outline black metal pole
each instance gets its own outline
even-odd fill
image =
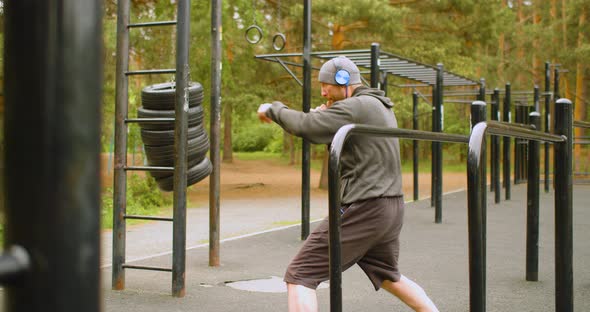
[[[388,74],[385,72],[384,74],[383,72],[380,89],[383,91],[385,96],[387,96],[388,92]]]
[[[371,87],[374,88],[379,88],[380,79],[379,78],[380,74],[379,63],[380,45],[377,43],[372,43],[371,46]]]
[[[221,65],[222,15],[222,0],[212,0],[211,5],[211,65],[210,124],[210,158],[212,165],[212,171],[210,175],[209,200],[209,266],[220,266],[220,159],[220,142],[221,96]]]
[[[557,102],[557,99],[560,99],[560,91],[559,87],[560,83],[560,74],[558,66],[555,66],[554,71],[554,98]]]
[[[172,295],[176,297],[183,297],[185,293],[186,247],[186,218],[187,158],[187,139],[188,115],[185,109],[188,105],[188,84],[190,80],[190,74],[188,62],[189,58],[190,30],[190,9],[189,0],[180,0],[177,5],[177,31],[176,54],[176,71],[175,78],[176,82],[175,109],[175,151],[173,209],[173,218]]]
[[[565,312],[573,312],[573,231],[572,208],[572,171],[573,125],[573,115],[572,102],[567,99],[558,99],[555,104],[555,134],[564,136],[568,139],[564,142],[554,144],[555,209],[555,238],[556,302],[556,311]]]
[[[340,185],[339,176],[340,172],[339,163],[339,152],[334,153],[330,152],[328,170],[329,172],[329,258],[330,264],[329,269],[330,291],[330,312],[342,312],[342,280],[341,245],[340,229],[341,225],[340,202]],[[335,147],[332,145],[330,151]]]
[[[485,80],[484,78],[480,78],[480,85],[479,92],[477,98],[477,100],[486,102],[485,101],[486,87]]]
[[[468,182],[468,233],[469,255],[469,284],[470,312],[485,312],[486,300],[486,287],[485,244],[486,236],[484,224],[484,210],[482,206],[483,201],[482,198],[487,194],[483,191],[483,176],[482,172],[481,151],[477,150],[477,144],[472,145],[472,141],[476,139],[485,140],[485,130],[478,134],[479,125],[473,128],[469,146],[467,178]]]
[[[522,161],[521,163],[522,146],[524,139],[519,139],[515,139],[514,156],[514,184],[520,184],[522,181],[521,171]],[[517,102],[514,109],[515,113],[515,123],[520,124],[524,124],[526,123],[524,118],[525,116],[522,104],[523,103]]]
[[[503,176],[505,191],[505,199],[510,201],[511,195],[511,189],[510,164],[511,158],[510,154],[511,146],[511,141],[510,137],[503,137]],[[503,112],[503,122],[511,122],[511,87],[510,82],[506,84]]]
[[[74,0],[50,1],[14,0],[4,2],[4,77],[11,77],[4,81],[5,191],[5,246],[19,246],[30,255],[30,268],[26,274],[18,276],[18,286],[5,285],[2,310],[7,312],[78,311],[99,312],[102,305],[100,277],[100,178],[102,71],[102,0]]]
[[[312,89],[311,82],[311,73],[312,69],[311,62],[311,40],[312,36],[311,31],[311,11],[312,7],[311,0],[304,0],[303,17],[303,97],[303,112],[310,112],[311,102],[311,93]],[[302,193],[301,204],[302,210],[301,239],[304,240],[308,237],[310,230],[310,142],[303,138],[302,147]]]
[[[535,85],[534,88],[533,95],[534,107],[534,111],[539,112],[540,115],[540,90],[538,85]],[[539,131],[541,131],[540,127],[536,129]]]
[[[435,193],[435,223],[442,223],[442,185],[443,181],[442,168],[442,142],[435,142],[436,154],[435,153],[436,160],[435,185],[436,190]],[[436,132],[442,132],[443,130],[444,115],[443,110],[443,73],[444,71],[443,64],[439,63],[437,66],[436,85],[437,83],[436,104],[437,126]]]
[[[538,257],[539,227],[539,170],[539,142],[535,140],[528,140],[528,173],[527,196],[527,215],[526,254],[526,281],[538,281]],[[540,128],[540,114],[536,112],[529,113],[529,123],[534,126],[538,131]]]
[[[481,174],[480,183],[480,194],[481,206],[480,210],[482,221],[482,229],[484,236],[487,231],[487,207],[486,184],[487,177],[486,158],[486,141],[484,137],[484,143],[482,144],[480,160],[481,162],[481,167],[478,172]],[[471,106],[471,122],[472,128],[476,126],[478,122],[485,122],[487,118],[486,109],[486,103],[482,101],[474,101]],[[486,267],[486,240],[484,239],[482,243],[483,253],[483,266]],[[483,277],[485,282],[485,274]]]
[[[500,137],[494,134],[491,138],[492,154],[494,155],[492,161],[493,165],[492,168],[492,172],[494,187],[494,199],[495,203],[500,203],[501,199],[501,195],[502,187],[501,189],[500,168]],[[500,121],[500,104],[501,100],[499,88],[495,88],[493,95],[495,99],[492,108],[492,114],[491,119],[493,120]]]
[[[551,99],[550,90],[550,63],[546,61],[545,66],[545,112],[544,116],[545,118],[544,122],[545,126],[545,132],[548,133],[550,132],[550,105]],[[549,143],[545,141],[544,148],[544,187],[545,193],[549,193],[549,169],[550,163],[549,159],[550,155],[549,148]]]
[[[435,207],[436,189],[435,184],[436,186],[435,172],[437,171],[436,168],[437,162],[436,164],[437,142],[432,141],[431,144],[431,207]],[[436,84],[432,86],[432,132],[436,132],[437,126],[437,119],[438,121],[437,112],[437,88]]]
[[[125,169],[127,162],[127,139],[128,125],[124,122],[128,115],[128,79],[125,73],[129,68],[129,31],[127,26],[129,22],[130,1],[118,0],[117,19],[117,47],[116,74],[115,107],[114,170],[113,193],[113,232],[112,239],[113,243],[112,252],[112,289],[117,290],[121,290],[125,288],[125,271],[122,265],[125,263],[126,243],[126,223],[124,217],[126,213],[126,187],[127,181]]]
[[[418,140],[413,140],[413,196],[413,200],[416,201],[419,199],[419,174],[418,176],[419,170],[419,156],[418,158],[419,149]],[[413,129],[417,131],[419,126],[418,123],[418,105],[419,101],[417,92],[413,92],[413,97],[412,95],[413,103]]]

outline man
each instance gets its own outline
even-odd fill
[[[341,163],[341,185],[342,219],[341,234],[343,271],[356,263],[363,269],[376,289],[383,288],[397,297],[416,311],[438,311],[421,287],[398,272],[399,236],[402,227],[404,208],[398,139],[387,139],[368,136],[352,136],[343,148]],[[337,57],[323,64],[320,70],[318,79],[321,84],[321,95],[327,99],[327,103],[308,113],[292,110],[280,102],[266,103],[259,106],[258,115],[262,122],[275,122],[287,131],[315,143],[329,144],[340,127],[353,123],[387,127],[397,127],[397,122],[392,109],[393,103],[379,90],[361,86],[360,73],[356,65],[346,57]],[[327,217],[310,235],[287,269],[284,280],[287,284],[289,311],[318,311],[316,289],[319,284],[329,278],[328,223]]]

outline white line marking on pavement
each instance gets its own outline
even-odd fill
[[[220,243],[231,241],[263,234],[283,230],[288,229],[293,227],[300,226],[300,224],[294,224],[270,229],[241,235],[220,240]],[[153,258],[172,254],[172,251],[163,252],[151,255],[137,258],[126,261],[128,263],[140,261]],[[209,246],[209,243],[204,243],[185,248],[186,250],[190,250],[204,247]],[[443,193],[443,195],[447,195],[461,192],[466,190],[464,189],[459,189],[457,190]],[[101,266],[101,269],[107,268],[112,266],[112,262]],[[309,223],[314,223],[323,220],[324,218],[313,220]],[[419,199],[420,200],[424,200],[429,198]],[[407,204],[412,201],[406,201]]]
[[[301,225],[299,224],[294,224],[270,229],[241,235],[220,240],[220,243],[236,240],[240,239],[259,235],[272,232],[283,230]],[[132,259],[125,262],[128,263],[140,261],[153,258],[172,254],[172,251],[164,252],[143,257]],[[204,247],[209,246],[209,243],[205,243],[196,245],[185,248],[186,250],[190,250]],[[112,263],[101,266],[101,269],[107,268],[112,266]],[[323,218],[319,219],[313,220],[309,223],[314,223],[323,220]]]

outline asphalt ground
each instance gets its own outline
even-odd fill
[[[222,241],[220,254],[221,266],[212,268],[208,264],[208,209],[189,209],[187,222],[186,295],[181,298],[171,297],[171,273],[126,269],[125,290],[111,290],[111,269],[108,248],[109,233],[103,233],[104,246],[102,274],[104,311],[130,312],[135,311],[287,311],[287,302],[282,279],[286,266],[302,244],[299,225],[288,225],[299,218],[299,198],[251,201],[222,201]],[[512,199],[495,205],[492,194],[488,194],[487,233],[487,311],[555,311],[554,244],[554,193],[541,193],[539,256],[539,282],[525,282],[525,266],[526,184],[512,186]],[[467,192],[461,191],[443,196],[443,223],[434,224],[434,212],[429,199],[407,203],[401,246],[400,267],[402,273],[422,286],[441,311],[469,311],[467,232]],[[590,311],[590,185],[575,185],[574,190],[574,311]],[[160,225],[149,224],[130,228],[127,241],[128,251],[127,258],[132,264],[165,267],[171,267],[170,241],[171,233]],[[343,273],[343,311],[410,311],[401,302],[384,291],[375,292],[370,282],[358,267],[354,267]],[[327,215],[327,198],[313,198],[311,206],[312,220]],[[317,292],[321,312],[329,310],[329,290],[325,286]]]

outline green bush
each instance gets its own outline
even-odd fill
[[[127,202],[126,214],[131,215],[156,215],[160,213],[163,208],[172,204],[171,195],[161,192],[157,187],[155,180],[150,175],[140,176],[136,174],[132,174],[128,176],[127,185],[126,204]],[[113,228],[113,188],[108,188],[102,196],[101,221],[102,228]]]
[[[233,150],[237,152],[246,152],[263,151],[275,137],[277,132],[275,128],[277,128],[276,126],[264,124],[254,124],[248,127],[243,127],[237,130],[234,134],[232,142]]]

